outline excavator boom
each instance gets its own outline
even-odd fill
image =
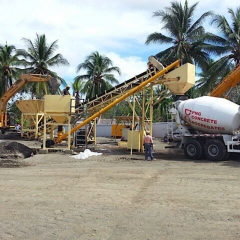
[[[229,74],[221,83],[217,85],[217,87],[212,90],[209,94],[209,96],[217,97],[221,97],[230,89],[236,86],[240,81],[240,64],[236,69]]]
[[[0,128],[6,128],[10,127],[8,125],[7,108],[7,104],[10,99],[18,92],[23,88],[26,83],[31,82],[45,82],[49,81],[52,77],[50,75],[32,74],[22,74],[24,75],[20,75],[19,80],[12,85],[3,95],[0,100]]]

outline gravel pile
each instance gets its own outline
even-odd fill
[[[36,152],[32,149],[20,143],[16,142],[4,141],[6,142],[0,142],[0,167],[7,167],[10,165],[13,167],[19,166],[22,164],[19,164],[22,159],[27,158],[33,156]]]

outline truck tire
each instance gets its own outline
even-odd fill
[[[190,140],[192,141],[188,141],[184,146],[184,155],[188,158],[194,160],[198,160],[202,157],[203,153],[203,149],[202,145],[199,141],[195,140]]]
[[[222,141],[216,139],[212,139],[208,141],[207,141],[205,145],[204,151],[205,155],[208,160],[218,161],[222,161],[226,156],[227,155],[226,148],[226,147]]]

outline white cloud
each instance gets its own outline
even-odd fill
[[[98,51],[102,54],[104,54],[111,58],[115,66],[120,67],[122,72],[121,81],[126,80],[140,73],[145,70],[147,62],[147,57],[160,51],[164,47],[156,44],[147,46],[144,44],[147,37],[150,33],[161,30],[161,24],[158,19],[152,17],[154,11],[161,10],[170,5],[170,1],[148,0],[117,0],[113,1],[107,0],[67,0],[24,0],[1,0],[0,41],[1,45],[7,42],[19,48],[24,48],[22,37],[34,40],[37,34],[45,34],[49,43],[58,40],[59,48],[57,52],[60,52],[69,62],[71,66],[54,68],[57,73],[68,80],[72,80],[76,75],[76,68],[78,64],[84,61],[85,57],[94,51]],[[231,8],[235,9],[240,6],[239,1],[233,0],[230,1],[224,0],[220,2],[215,0],[210,1],[202,0],[198,3],[196,10],[196,18],[207,11],[214,11],[215,13],[227,15],[227,8]],[[215,28],[206,23],[206,26],[213,32]],[[190,6],[198,1],[193,0],[188,0]],[[184,0],[180,1],[184,4]]]
[[[127,57],[121,57],[117,54],[113,52],[112,52],[104,54],[108,57],[113,61],[114,66],[118,66],[121,70],[122,73],[121,76],[116,75],[116,78],[119,79],[120,82],[122,82],[131,78],[143,72],[147,69],[147,65],[145,61],[142,61],[140,57],[133,56]]]

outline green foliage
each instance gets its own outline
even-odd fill
[[[73,94],[76,99],[76,105],[79,105],[80,104],[81,100],[84,101],[83,96],[81,94],[84,84],[83,82],[77,81],[75,80],[73,84],[72,85],[73,90]]]
[[[21,123],[21,112],[16,105],[16,104],[15,100],[13,103],[9,105],[8,109],[8,113],[10,113],[11,124]]]
[[[0,96],[2,96],[6,91],[14,82],[17,78],[17,77],[21,72],[21,70],[16,66],[20,66],[22,63],[21,59],[20,61],[19,59],[19,55],[15,47],[16,46],[4,44],[6,45],[0,45]]]
[[[215,15],[211,12],[204,13],[195,21],[194,15],[198,2],[189,7],[187,0],[185,0],[184,6],[179,2],[171,2],[170,7],[154,12],[153,16],[158,17],[163,25],[162,29],[167,31],[168,35],[165,35],[161,32],[156,32],[151,34],[147,37],[146,44],[157,43],[171,45],[156,55],[160,60],[163,63],[167,65],[173,62],[177,59],[181,59],[183,63],[189,62],[195,64],[200,71],[198,80],[195,87],[189,90],[186,94],[190,97],[194,97],[206,95],[213,90],[222,79],[233,70],[233,64],[234,62],[236,67],[240,62],[240,8],[237,8],[235,12],[233,9],[227,9],[231,20],[230,24],[227,20],[225,16],[219,15]],[[219,36],[205,31],[202,25],[203,21],[208,17],[213,17],[212,24],[215,24],[219,30]],[[210,54],[220,57],[214,61],[210,58]]]
[[[48,74],[60,80],[61,80],[62,84],[66,85],[66,82],[54,72],[50,70],[50,67],[64,65],[69,65],[68,61],[60,54],[55,54],[56,50],[58,49],[57,40],[49,44],[48,45],[47,40],[45,34],[41,35],[36,34],[36,38],[33,42],[29,39],[23,38],[27,48],[27,50],[24,49],[18,50],[18,54],[25,58],[22,61],[25,67],[25,72],[29,73],[38,74]],[[25,89],[32,93],[32,98],[36,97],[41,99],[44,94],[48,94],[50,90],[47,84],[38,82],[36,83],[28,83]]]
[[[132,116],[132,109],[130,107],[128,102],[127,101],[123,101],[121,102],[115,106],[113,107],[102,115],[102,118],[106,118],[107,120],[107,118],[111,119],[117,116]]]
[[[119,68],[114,66],[112,62],[108,57],[101,55],[97,52],[94,52],[87,56],[84,62],[79,64],[77,67],[77,73],[81,70],[85,70],[86,72],[85,74],[76,76],[74,80],[74,82],[79,81],[84,82],[84,86],[82,90],[82,93],[86,94],[86,99],[90,99],[105,92],[107,90],[113,87],[112,83],[113,84],[118,84],[118,80],[115,77],[113,73],[115,73],[115,72],[119,74],[121,73]]]
[[[233,9],[227,9],[230,16],[231,22],[228,22],[225,16],[218,15],[214,15],[213,19],[212,24],[216,25],[219,30],[219,36],[213,34],[209,34],[208,41],[216,45],[215,52],[218,56],[223,56],[216,60],[217,61],[209,60],[206,65],[206,66],[202,68],[202,72],[199,74],[200,78],[196,84],[196,88],[198,89],[199,95],[206,95],[214,89],[234,68],[236,66],[240,63],[240,8],[237,8],[235,13]],[[238,89],[238,85],[233,91],[230,99],[235,102],[239,101],[238,93],[235,91]]]
[[[160,52],[156,55],[164,64],[168,65],[173,62],[177,59],[181,59],[183,64],[188,62],[195,64],[201,67],[205,65],[205,61],[209,59],[209,52],[212,46],[210,46],[205,42],[207,34],[206,34],[202,24],[206,17],[210,16],[213,13],[209,12],[203,13],[200,18],[194,21],[194,14],[197,4],[197,2],[191,6],[188,5],[188,1],[186,0],[183,6],[180,2],[171,2],[171,6],[164,9],[166,10],[161,10],[154,12],[153,17],[158,17],[163,25],[162,29],[166,30],[169,34],[169,37],[160,32],[155,32],[151,34],[147,37],[146,44],[155,43],[163,44],[167,44],[172,45],[164,50]]]
[[[168,109],[171,105],[173,101],[173,96],[168,96],[170,97],[163,98],[163,100],[157,104],[156,103],[153,107],[153,122],[166,121],[172,116],[168,113]],[[113,118],[117,116],[132,116],[133,112],[128,102],[129,101],[124,101],[115,106],[101,116],[104,118]],[[137,115],[141,117],[142,115],[142,98],[143,100],[142,92],[140,92],[135,95],[136,98],[135,103],[135,111]],[[153,93],[153,97],[160,96],[162,96],[162,92],[166,89],[164,85],[160,85],[156,87],[155,86]],[[151,95],[151,91],[148,87],[145,91],[145,102],[149,102]],[[146,116],[150,116],[150,108],[147,108],[145,104],[145,106]],[[133,97],[132,95],[129,99],[133,106]]]
[[[217,70],[228,72],[226,70],[232,62],[234,62],[236,67],[240,62],[240,8],[237,8],[235,12],[234,11],[234,10],[229,8],[228,11],[231,22],[228,22],[225,16],[219,15],[215,15],[212,24],[215,24],[220,31],[220,35],[219,36],[213,35],[212,39],[211,40],[212,42],[221,46],[220,50],[217,54],[224,54],[224,56],[219,59],[216,63],[218,65]]]
[[[163,85],[158,85],[154,90],[154,95],[157,96],[161,97],[162,99],[159,103],[154,105],[153,118],[153,122],[165,122],[169,120],[171,116],[168,111],[168,110],[171,105],[173,101],[173,96],[168,96],[166,97],[165,98],[163,93],[166,89],[167,88]]]

